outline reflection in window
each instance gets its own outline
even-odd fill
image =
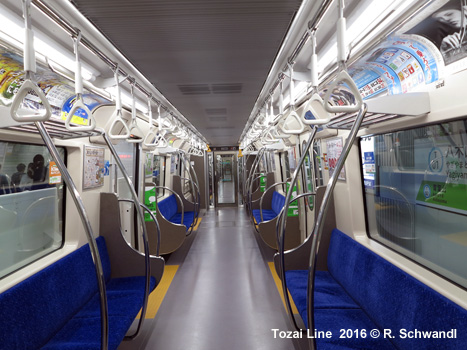
[[[63,200],[64,186],[50,154],[45,146],[7,142],[0,142],[0,220],[1,224],[0,233],[0,278],[20,268],[61,247],[63,240]],[[65,157],[65,151],[63,147],[58,149],[63,160]]]
[[[466,120],[417,128],[360,139],[363,181],[364,185],[368,228],[371,237],[387,245],[459,284],[467,288],[467,272],[465,268],[465,257],[467,253],[467,163],[466,158],[467,146]]]
[[[163,156],[157,155],[153,155],[152,177],[152,182],[156,184],[156,186],[165,186],[165,170],[164,172],[165,167],[164,162],[165,158]],[[157,194],[158,198],[164,196],[165,190],[160,188],[157,189]]]

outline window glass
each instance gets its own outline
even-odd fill
[[[136,144],[127,142],[123,140],[119,142],[114,146],[120,159],[121,160],[126,171],[134,185],[135,183],[135,166],[136,148]],[[124,177],[119,168],[116,165],[116,177],[117,193],[120,198],[133,198]]]
[[[465,267],[465,257],[467,253],[467,165],[466,157],[467,149],[467,121],[463,120],[362,138],[360,144],[368,229],[371,237],[406,255],[440,274],[467,288],[467,271]]]
[[[64,187],[61,176],[46,147],[41,145],[37,145],[7,142],[0,142],[0,220],[1,224],[0,233],[0,278],[7,275],[61,247],[63,240],[63,201]],[[57,147],[61,157],[65,160],[65,151],[64,147]]]
[[[312,161],[312,157],[309,155],[312,155],[312,149],[310,149],[307,153],[304,160],[303,164],[304,172],[304,176],[305,192],[306,192],[310,193],[314,191],[314,181],[313,176]],[[313,197],[311,196],[309,197],[305,197],[305,201],[306,201],[310,210],[313,210]],[[303,151],[304,150],[306,146],[306,142],[303,142],[302,147]]]

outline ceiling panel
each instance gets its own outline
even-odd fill
[[[248,118],[293,17],[301,4],[301,0],[132,0],[73,0],[74,5],[103,32],[116,46],[214,146],[235,145]],[[216,109],[225,111],[217,121],[209,111]],[[227,131],[219,138],[222,125]]]

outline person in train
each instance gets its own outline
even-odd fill
[[[33,159],[33,162],[28,165],[27,175],[31,178],[34,185],[34,189],[42,188],[48,183],[47,179],[48,175],[48,166],[45,166],[45,162],[44,157],[40,154],[36,154]]]
[[[27,178],[27,174],[25,172],[26,168],[26,164],[20,163],[16,166],[17,172],[13,173],[11,177],[11,185],[15,192],[22,192],[23,188],[21,186],[22,178],[26,176]]]
[[[2,173],[1,174],[2,164],[0,164],[0,195],[6,194],[10,194],[11,192],[10,186],[10,182],[7,175]]]

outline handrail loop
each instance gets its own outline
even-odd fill
[[[114,112],[111,117],[113,119],[109,129],[108,136],[112,139],[128,139],[131,133],[129,128],[123,117],[120,86],[119,77],[119,68],[117,63],[114,73],[114,76],[116,84],[116,108]],[[121,135],[112,133],[113,129],[118,122],[124,127],[125,133]],[[129,76],[127,75],[123,80],[127,80]]]
[[[294,92],[293,68],[293,64],[287,63],[290,70],[290,83],[289,88],[290,96],[289,111],[284,119],[284,121],[281,126],[281,128],[285,134],[299,134],[304,133],[305,127],[297,113],[295,109]],[[287,123],[290,118],[295,119],[299,125],[298,129],[287,129]]]
[[[284,213],[287,213],[292,197],[293,189],[297,182],[298,176],[302,168],[302,166],[307,155],[310,147],[313,142],[317,132],[317,126],[313,127],[306,145],[303,151],[292,178],[289,189],[287,192],[284,208],[283,207]],[[287,219],[287,215],[282,215],[280,222],[280,230],[279,230],[281,241],[280,239],[279,251],[284,251],[284,246],[282,242],[285,242],[284,235],[285,237],[285,230]],[[301,330],[297,325],[292,312],[288,312],[289,317],[296,330]],[[284,289],[285,273],[281,276],[280,276],[283,282],[283,287]],[[284,268],[281,259],[281,274]],[[290,305],[287,305],[287,310],[291,311]]]
[[[95,268],[99,293],[100,310],[101,320],[101,349],[108,350],[109,332],[109,328],[108,307],[105,280],[102,264],[99,252],[92,228],[84,204],[77,188],[53,142],[42,122],[34,122],[45,144],[53,158],[62,176],[72,198],[78,210],[78,214],[84,227],[92,258]]]
[[[139,333],[144,321],[147,309],[148,300],[150,285],[150,259],[149,246],[147,236],[146,227],[144,223],[144,214],[140,205],[136,205],[136,211],[141,222],[143,245],[144,245],[145,261],[145,286],[143,304],[139,321],[136,329],[133,335],[125,336],[125,339],[134,339]],[[127,172],[110,138],[103,129],[99,128],[94,129],[101,134],[117,164],[130,190],[131,195],[135,203],[140,203],[139,199],[132,181]]]
[[[25,80],[16,94],[12,102],[10,110],[10,114],[13,119],[18,122],[41,122],[49,120],[52,114],[52,112],[50,104],[41,88],[33,80],[33,73],[36,73],[36,63],[34,47],[34,33],[32,29],[30,14],[30,10],[31,0],[23,0],[22,4],[23,10],[23,15],[25,22],[24,62]],[[42,112],[35,111],[31,114],[27,114],[21,115],[18,113],[21,105],[24,99],[31,91],[37,95],[44,108]]]
[[[157,220],[157,219],[151,210],[145,204],[141,203],[138,204],[144,209],[144,210],[148,212],[151,218],[155,224],[156,225],[157,233],[158,241],[157,239],[156,252],[156,256],[159,256],[160,250],[160,243],[161,235],[160,226]],[[135,201],[132,199],[118,199],[118,201],[125,202],[134,203],[132,204],[136,205]]]
[[[75,78],[75,90],[76,98],[74,103],[71,109],[68,113],[65,123],[66,129],[72,131],[90,131],[94,130],[96,126],[96,122],[92,113],[84,102],[83,95],[83,81],[81,73],[81,64],[79,51],[79,47],[82,35],[81,31],[77,29],[78,35],[72,38],[74,43],[74,48],[76,61]],[[81,108],[87,115],[89,121],[88,125],[74,126],[71,125],[71,122],[74,115]]]
[[[261,195],[260,204],[260,212],[261,222],[263,222],[262,205],[265,194],[272,188],[274,188],[276,186],[288,183],[289,182],[287,181],[291,179],[286,179],[288,180],[281,182],[277,182],[270,186],[264,191],[262,197]]]
[[[147,147],[152,148],[157,146],[157,141],[156,143],[157,138],[157,134],[155,132],[155,127],[153,124],[153,116],[151,106],[152,93],[149,97],[148,95],[147,105],[148,103],[148,121],[150,128],[143,141],[143,145]],[[152,143],[148,141],[152,140]]]
[[[131,136],[135,137],[135,136],[133,132],[135,129],[139,134],[143,135],[143,133],[139,126],[137,124],[136,101],[134,93],[135,82],[134,82],[130,84],[130,89],[132,100],[131,117],[132,115],[131,122],[131,123],[129,127],[130,132],[130,136],[127,140],[127,142],[132,143],[141,143],[145,140],[142,138],[132,138]]]
[[[182,211],[181,221],[181,225],[183,225],[184,215],[184,205],[181,199],[180,195],[173,190],[166,186],[157,185],[154,183],[150,183],[153,184],[156,189],[159,188],[170,191],[173,195],[174,194],[179,201],[181,205]],[[157,203],[157,195],[156,197],[156,205]],[[163,217],[163,215],[159,210],[159,212]],[[167,218],[166,220],[168,220]]]
[[[314,294],[315,274],[317,259],[317,255],[324,225],[323,224],[329,205],[331,197],[339,175],[349,154],[367,110],[366,104],[363,104],[348,136],[331,178],[329,179],[318,214],[313,231],[312,236],[313,237],[309,263],[308,276],[307,296],[308,304],[307,311],[308,329],[314,329],[315,325],[314,318]],[[310,342],[310,347],[312,350],[316,350],[316,340],[312,339]]]
[[[363,100],[358,88],[352,78],[347,71],[346,63],[347,55],[347,45],[345,36],[346,30],[346,20],[344,16],[344,0],[338,0],[338,7],[339,17],[337,23],[337,46],[338,56],[337,58],[340,71],[337,75],[333,83],[329,86],[324,98],[324,105],[326,110],[331,113],[350,113],[357,112],[362,108]],[[335,90],[341,82],[346,83],[355,98],[355,105],[349,105],[335,106],[329,103],[332,95]]]

